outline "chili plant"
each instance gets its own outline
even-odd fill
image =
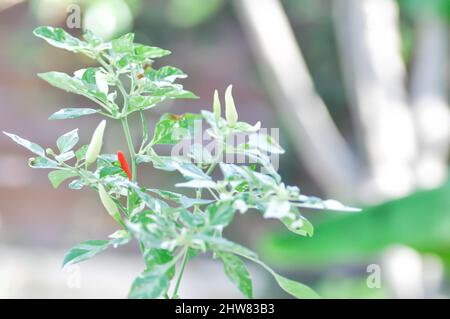
[[[55,87],[83,96],[97,104],[99,108],[64,108],[51,115],[48,120],[72,119],[95,114],[105,117],[95,130],[89,144],[74,148],[79,141],[77,128],[61,136],[56,141],[57,150],[47,149],[13,134],[4,132],[13,140],[37,155],[28,161],[32,168],[52,169],[47,176],[55,189],[68,179],[70,189],[77,190],[87,187],[97,192],[106,211],[117,223],[118,230],[107,239],[86,241],[73,247],[64,257],[63,267],[89,259],[109,248],[127,244],[133,240],[138,241],[146,269],[133,281],[129,294],[129,298],[177,298],[184,270],[189,260],[202,253],[209,253],[224,264],[224,272],[243,294],[249,298],[253,296],[252,281],[243,259],[259,264],[272,275],[283,290],[297,298],[312,298],[318,295],[309,287],[281,276],[260,260],[256,253],[223,237],[221,232],[232,220],[236,212],[259,212],[263,217],[279,219],[290,230],[302,236],[312,236],[313,226],[301,215],[300,208],[351,210],[335,201],[325,201],[302,194],[298,187],[285,185],[271,163],[268,153],[280,154],[284,152],[274,139],[259,132],[261,124],[252,125],[239,121],[232,95],[231,85],[225,91],[225,107],[224,118],[218,92],[214,92],[212,112],[205,110],[198,114],[164,114],[156,124],[151,137],[144,112],[157,106],[163,101],[173,99],[192,99],[198,97],[174,81],[188,77],[183,71],[171,66],[154,67],[154,60],[170,54],[167,50],[134,42],[134,35],[130,33],[106,43],[87,30],[82,40],[72,36],[60,28],[42,26],[34,30],[34,34],[56,47],[83,54],[97,61],[99,66],[79,70],[70,75],[59,72],[39,73],[39,77]],[[138,179],[140,166],[151,165],[156,169],[166,171],[177,171],[186,181],[175,185],[193,193],[191,197],[182,193],[145,186]],[[163,144],[174,145],[195,135],[195,122],[207,123],[206,133],[215,141],[215,155],[201,144],[196,144],[186,156],[170,156],[158,154],[156,147]],[[120,122],[128,148],[126,154],[122,151],[112,154],[101,153],[107,120]],[[247,165],[226,164],[222,159],[225,153],[243,156],[253,162]],[[132,138],[128,120],[133,116],[140,118],[141,138],[137,140]],[[248,134],[248,139],[234,146],[231,142],[234,134]]]

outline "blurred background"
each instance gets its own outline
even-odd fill
[[[147,114],[152,124],[165,112],[182,113],[211,108],[213,89],[223,91],[231,82],[240,118],[251,123],[261,121],[264,128],[280,128],[280,141],[287,153],[280,158],[280,173],[287,184],[299,185],[303,193],[336,199],[365,209],[360,213],[303,212],[316,226],[313,238],[299,237],[256,214],[239,215],[226,232],[226,236],[254,249],[280,273],[310,285],[326,298],[448,298],[450,294],[450,184],[448,180],[448,154],[450,143],[450,112],[448,102],[450,0],[136,0],[0,0],[0,128],[52,148],[57,137],[74,128],[80,128],[80,139],[87,142],[99,119],[94,116],[79,120],[47,121],[48,116],[62,107],[92,107],[89,101],[53,88],[36,77],[36,73],[54,70],[70,73],[93,63],[87,58],[54,48],[31,34],[37,25],[61,26],[74,35],[82,35],[82,28],[73,28],[73,15],[80,8],[82,26],[107,39],[129,32],[136,33],[136,41],[172,50],[173,54],[157,62],[181,67],[190,77],[184,81],[185,87],[199,95],[200,99],[167,103]],[[62,270],[60,266],[65,250],[82,240],[106,238],[115,229],[94,193],[85,190],[75,191],[62,187],[53,191],[45,170],[31,170],[27,165],[28,153],[4,136],[0,136],[0,298],[99,298],[103,297],[124,298],[133,279],[144,268],[134,245],[111,250],[85,263]],[[181,288],[181,297],[241,297],[238,291],[228,283],[219,263],[200,258],[188,265],[186,279]],[[255,283],[255,297],[280,298],[286,297],[259,267],[250,267]],[[171,189],[177,177],[148,168],[142,178],[150,187]],[[125,142],[118,128],[110,125],[105,147],[111,153],[118,143],[125,149]]]

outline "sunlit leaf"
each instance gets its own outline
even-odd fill
[[[78,118],[82,116],[94,114],[99,112],[99,110],[97,110],[89,108],[65,108],[67,109],[62,109],[52,114],[49,118],[49,120],[54,120],[73,119]]]
[[[63,263],[63,267],[81,262],[91,258],[107,249],[111,244],[109,240],[90,240],[92,241],[87,241],[79,244],[71,248],[65,255]]]
[[[30,158],[29,162],[29,166],[33,168],[56,168],[58,167],[58,163],[52,160],[45,157],[39,157],[41,156],[34,158]]]
[[[57,146],[60,152],[63,153],[70,151],[76,144],[79,140],[78,133],[78,129],[75,129],[63,135],[57,139]]]
[[[217,202],[208,206],[206,210],[208,217],[209,225],[215,227],[226,227],[231,221],[234,215],[234,211],[233,207],[229,201],[220,201],[222,202]]]
[[[273,273],[274,277],[281,288],[288,293],[293,296],[299,299],[317,299],[321,297],[313,290],[309,287],[305,285],[295,281],[286,278],[275,273]]]
[[[48,175],[48,177],[51,183],[54,188],[58,188],[60,184],[66,180],[67,179],[71,177],[77,176],[77,174],[71,171],[67,170],[57,170],[50,172]]]
[[[167,267],[161,266],[157,266],[144,272],[134,280],[130,291],[128,297],[134,299],[152,299],[160,297],[167,289],[169,286],[169,282],[168,271]]]
[[[227,276],[239,289],[243,294],[249,298],[252,298],[253,294],[252,287],[252,283],[250,275],[244,263],[236,256],[232,254],[221,252],[217,254],[223,262],[225,272]]]
[[[141,44],[136,44],[134,49],[135,51],[135,55],[146,59],[151,59],[158,58],[171,54],[171,52],[170,51],[159,48]]]
[[[164,114],[160,119],[156,125],[154,134],[153,138],[151,142],[152,145],[161,144],[176,144],[182,140],[189,137],[193,137],[195,134],[196,125],[199,126],[201,122],[201,116],[194,114],[187,113],[182,115],[168,114]]]
[[[20,137],[14,134],[3,132],[3,133],[9,137],[15,142],[20,145],[26,148],[32,152],[43,157],[45,157],[45,152],[43,148],[37,144],[34,143]]]
[[[61,28],[56,28],[48,26],[41,26],[36,28],[33,32],[36,36],[42,38],[50,44],[56,47],[62,48],[74,52],[78,52],[87,45],[82,41],[72,36],[65,31]]]

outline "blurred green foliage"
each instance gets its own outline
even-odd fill
[[[399,5],[401,10],[405,10],[407,14],[415,15],[418,13],[428,10],[432,10],[436,12],[444,18],[450,21],[450,0],[398,0]]]
[[[210,0],[206,1],[202,0],[172,0],[168,2],[167,14],[168,20],[172,25],[179,27],[187,28],[192,27],[201,23],[208,19],[213,15],[220,9],[223,2],[222,0]]]
[[[286,232],[275,233],[266,237],[261,244],[260,250],[263,256],[273,263],[284,266],[305,265],[316,265],[334,263],[342,263],[361,262],[374,257],[390,245],[397,244],[403,244],[414,248],[420,252],[431,252],[443,257],[446,262],[450,261],[450,181],[443,186],[434,190],[417,192],[409,196],[366,209],[360,213],[331,218],[316,226],[314,238],[302,238],[294,236]]]
[[[368,287],[366,280],[366,278],[358,277],[357,278],[348,276],[344,277],[331,276],[323,279],[315,287],[319,294],[324,298],[360,299],[370,299],[389,298],[389,292],[382,287],[375,289]]]

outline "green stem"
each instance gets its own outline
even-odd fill
[[[136,183],[137,179],[137,170],[136,155],[129,127],[127,117],[122,117],[121,121],[126,139],[127,144],[131,159],[132,169],[132,182]],[[128,216],[132,215],[131,214],[131,205],[130,198],[131,192],[132,191],[128,190],[127,202],[127,206]],[[144,256],[145,250],[145,246],[143,242],[139,240],[140,249],[143,256]]]
[[[224,149],[222,144],[220,144],[219,149],[217,155],[214,159],[213,161],[206,172],[206,175],[210,175],[219,162],[222,155],[223,155]]]
[[[220,143],[218,152],[212,163],[210,165],[205,173],[207,174],[205,175],[210,175],[219,162],[222,155],[223,155],[224,149],[223,145],[221,144]],[[202,189],[197,189],[196,196],[197,199],[201,199],[202,195]],[[194,208],[194,209],[198,210],[199,209],[199,205],[195,205]],[[217,200],[217,198],[213,193],[213,195]],[[211,189],[210,192],[212,193]]]
[[[121,119],[121,121],[125,135],[127,144],[131,159],[132,169],[132,182],[136,182],[137,178],[137,174],[136,155],[132,140],[127,118],[125,117]]]
[[[127,144],[131,159],[132,169],[132,181],[136,183],[137,177],[136,178],[137,173],[137,168],[136,163],[135,152],[129,127],[128,122],[126,117],[125,117],[121,119],[121,121],[126,139]],[[127,204],[128,216],[130,216],[132,211],[131,210],[131,206],[130,197],[131,193],[128,189]]]
[[[179,274],[177,279],[173,294],[172,295],[172,299],[174,299],[177,295],[181,282],[187,262],[189,255],[189,250],[188,247],[185,251]]]

